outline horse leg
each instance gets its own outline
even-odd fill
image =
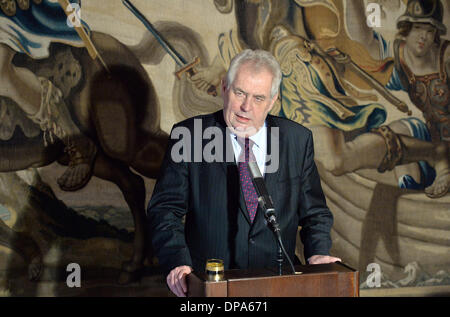
[[[119,278],[119,284],[126,284],[138,278],[140,272],[143,267],[145,252],[145,185],[142,177],[132,172],[127,165],[119,161],[108,158],[102,153],[99,153],[94,168],[94,175],[98,177],[115,183],[121,191],[133,215],[135,229],[133,247],[133,255],[130,261],[123,263],[122,272]]]
[[[141,174],[149,178],[157,178],[160,169],[167,145],[169,137],[169,135],[163,131],[159,131],[156,133],[151,134],[143,133],[138,134],[138,146],[135,148],[139,149],[130,165],[132,168]]]
[[[34,281],[38,279],[42,271],[42,257],[41,252],[39,248],[33,239],[29,236],[23,233],[17,232],[13,230],[8,226],[0,219],[0,244],[5,246],[15,251],[23,257],[28,264],[28,273],[30,281]]]

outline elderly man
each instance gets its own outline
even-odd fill
[[[300,234],[304,247],[305,258],[312,264],[336,262],[341,260],[328,255],[331,245],[330,233],[333,217],[326,204],[314,160],[312,134],[308,129],[290,120],[268,115],[278,97],[278,89],[281,79],[280,66],[270,52],[245,50],[233,59],[226,77],[222,82],[223,111],[188,119],[174,126],[166,155],[147,210],[149,219],[153,247],[161,266],[167,275],[167,283],[172,292],[179,296],[186,296],[186,276],[193,271],[204,271],[206,260],[212,258],[223,259],[225,269],[275,267],[277,263],[277,242],[265,221],[264,213],[258,205],[256,192],[251,181],[247,166],[249,161],[255,161],[264,175],[267,188],[274,204],[284,246],[291,259],[295,259],[295,244],[298,225],[302,227]],[[216,144],[213,151],[211,143]],[[182,219],[186,215],[184,225]]]

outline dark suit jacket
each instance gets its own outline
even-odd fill
[[[276,267],[277,243],[271,231],[266,224],[263,213],[259,207],[254,222],[250,222],[239,183],[238,169],[235,162],[187,162],[175,163],[171,156],[172,147],[180,140],[170,140],[166,154],[147,211],[153,248],[165,273],[180,265],[188,265],[199,271],[203,271],[207,258],[219,258],[224,260],[225,269],[236,268],[249,268]],[[266,173],[264,177],[268,191],[272,198],[276,209],[276,216],[281,228],[283,242],[290,257],[294,260],[297,227],[302,226],[300,234],[306,259],[315,254],[327,255],[331,246],[330,230],[333,222],[333,217],[326,204],[314,158],[312,133],[306,128],[290,120],[269,115],[266,120],[268,131],[268,154],[272,151],[270,133],[274,133],[273,127],[279,127],[279,169],[273,173]],[[188,119],[174,126],[191,132],[191,141],[201,142],[203,146],[212,140],[200,140],[198,136],[194,136],[194,119],[201,120],[203,132],[207,127],[219,127],[223,133],[223,146],[228,141],[228,148],[232,150],[231,143],[225,133],[226,124],[223,118],[223,111]],[[193,160],[195,144],[191,146],[191,153],[185,153]],[[182,219],[186,214],[184,225]]]

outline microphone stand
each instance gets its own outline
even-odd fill
[[[275,209],[271,198],[265,186],[265,184],[256,162],[249,162],[248,167],[255,189],[258,195],[258,203],[261,208],[264,212],[265,218],[269,226],[272,230],[278,243],[277,259],[279,275],[282,275],[283,257],[283,253],[287,259],[290,265],[294,275],[296,272],[292,262],[284,247],[281,236],[281,231],[276,219],[275,214]]]
[[[268,209],[264,206],[260,206],[263,208],[265,217],[277,241],[278,247],[277,255],[278,269],[278,274],[283,276],[283,271],[282,269],[284,260],[283,255],[286,257],[289,263],[292,270],[293,274],[297,274],[296,273],[294,266],[291,260],[284,247],[281,236],[281,231],[278,223],[277,223],[273,208]]]
[[[277,255],[278,269],[278,275],[282,276],[283,259],[283,254],[281,246],[278,241],[278,251]]]

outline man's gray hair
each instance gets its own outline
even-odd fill
[[[281,81],[282,75],[281,69],[279,64],[275,58],[272,54],[266,51],[262,50],[256,50],[246,49],[234,57],[232,60],[226,76],[227,88],[232,84],[235,78],[237,72],[240,66],[246,63],[251,63],[254,69],[257,70],[264,68],[271,72],[273,76],[272,82],[271,93],[271,98],[273,98],[278,92]]]

